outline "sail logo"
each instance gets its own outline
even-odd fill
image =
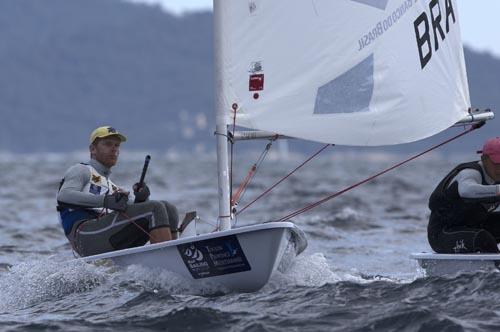
[[[382,20],[378,22],[375,26],[363,35],[358,41],[359,46],[358,51],[362,50],[377,40],[402,19],[404,15],[408,12],[413,5],[415,0],[406,0],[394,10],[386,17]],[[374,3],[371,5],[382,9],[382,8]],[[386,3],[383,8],[388,4]]]
[[[193,246],[191,246],[184,251],[184,255],[189,258],[198,261],[202,261],[204,258],[203,253],[198,249]]]
[[[451,25],[456,23],[455,13],[453,7],[452,0],[445,0],[444,3],[444,17],[439,0],[433,0],[429,2],[428,13],[425,11],[420,14],[414,22],[414,27],[418,49],[421,68],[424,69],[431,59],[434,52],[437,52],[440,46],[440,40],[443,42],[450,30]],[[443,31],[443,24],[445,25]],[[433,43],[434,45],[434,51],[433,50]]]
[[[254,74],[259,73],[263,71],[263,68],[262,61],[255,61],[250,64],[249,73],[250,73]]]
[[[249,91],[260,91],[264,90],[264,74],[254,74],[249,76]]]

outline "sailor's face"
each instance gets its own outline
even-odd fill
[[[488,157],[484,158],[483,159],[483,163],[488,174],[495,182],[500,182],[500,163],[495,163]]]
[[[117,137],[111,136],[104,138],[98,139],[97,143],[91,145],[91,153],[95,159],[105,166],[109,168],[113,166],[117,163],[120,149],[121,140]]]

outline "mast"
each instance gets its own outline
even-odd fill
[[[230,188],[228,160],[228,124],[224,109],[223,76],[223,35],[222,4],[223,0],[213,0],[214,18],[214,37],[215,85],[215,101],[216,123],[217,157],[218,185],[219,215],[219,230],[226,230],[231,229],[230,196]]]

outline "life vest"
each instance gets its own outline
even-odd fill
[[[66,235],[69,235],[75,223],[79,221],[93,219],[97,217],[102,212],[102,208],[92,208],[70,204],[58,201],[57,210],[59,213],[60,221]],[[103,195],[111,194],[119,190],[119,187],[110,180],[98,172],[95,168],[88,164],[80,163],[89,169],[90,173],[90,179],[83,189],[82,192],[91,194],[105,196]],[[59,192],[65,180],[64,177],[59,184]]]
[[[498,207],[498,203],[493,202],[488,203],[483,199],[468,199],[460,197],[458,189],[458,182],[456,181],[450,184],[450,181],[456,177],[460,171],[467,169],[473,169],[478,171],[481,175],[483,185],[489,185],[486,181],[484,171],[480,164],[476,161],[461,164],[456,167],[441,180],[431,195],[429,201],[429,207],[431,211],[431,219],[437,220],[441,223],[451,226],[456,225],[463,225],[476,226],[482,222],[488,215],[492,211]]]

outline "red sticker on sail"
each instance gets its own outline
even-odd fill
[[[254,75],[250,75],[249,82],[249,91],[262,91],[264,88],[264,74],[252,74]]]

